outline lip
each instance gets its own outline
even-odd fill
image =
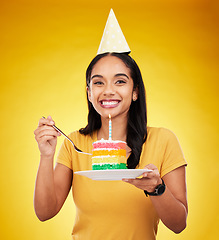
[[[101,106],[101,107],[106,108],[114,108],[118,106],[120,102],[120,100],[116,99],[106,99],[108,100],[105,99],[100,101],[99,102]]]

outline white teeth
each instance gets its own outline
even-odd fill
[[[118,101],[102,101],[102,105],[114,105],[118,103]]]

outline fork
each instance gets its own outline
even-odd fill
[[[83,154],[89,155],[93,155],[90,153],[88,153],[84,152],[75,146],[75,145],[71,139],[65,134],[57,127],[54,125],[52,125],[53,128],[60,133],[70,141],[74,148],[76,152]],[[44,117],[43,117],[44,119],[46,118]]]

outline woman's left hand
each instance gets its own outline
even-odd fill
[[[162,183],[159,172],[156,166],[152,164],[149,164],[145,166],[145,170],[146,169],[154,170],[151,172],[147,172],[143,173],[143,177],[142,178],[130,179],[122,179],[123,181],[131,184],[135,186],[140,189],[145,190],[148,192],[154,192],[156,187],[160,184]]]

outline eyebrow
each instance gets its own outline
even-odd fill
[[[115,75],[115,77],[124,76],[128,79],[130,78],[125,74],[123,73],[119,73]],[[103,76],[101,75],[95,74],[97,75],[94,75],[90,78],[92,79],[96,77],[99,78],[103,78]]]
[[[103,77],[102,75],[95,74],[97,75],[94,75],[90,78],[92,79],[96,77],[100,78],[104,78]]]
[[[119,73],[115,75],[116,77],[123,76],[124,76],[128,79],[130,78],[125,74],[123,73]]]

